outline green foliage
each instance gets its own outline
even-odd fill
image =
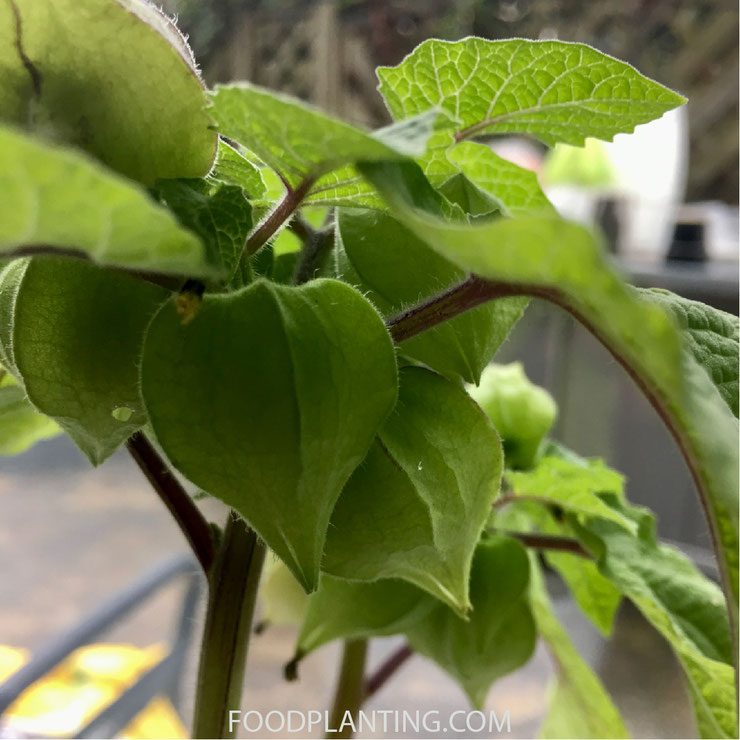
[[[120,173],[151,186],[160,177],[199,177],[207,173],[214,159],[217,138],[205,109],[207,101],[190,49],[175,25],[154,6],[140,0],[11,0],[0,7],[0,121],[24,127],[54,141],[80,147]],[[0,171],[7,175],[10,170],[2,163]]]
[[[620,715],[597,676],[580,656],[573,645],[567,632],[556,618],[543,581],[543,575],[535,558],[530,556],[530,603],[537,630],[545,642],[556,665],[556,677],[550,689],[547,715],[540,731],[542,736],[548,738],[625,738],[629,736]]]
[[[535,628],[527,600],[529,565],[526,552],[520,544],[511,538],[495,537],[482,540],[476,552],[471,573],[470,594],[473,609],[467,621],[445,605],[438,604],[430,614],[407,631],[409,643],[415,651],[432,659],[457,680],[466,692],[475,708],[481,710],[491,684],[497,679],[520,667],[530,658],[535,646]]]
[[[737,418],[738,417],[740,362],[740,352],[738,340],[739,330],[739,322],[738,317],[699,302],[685,299],[668,291],[659,289],[640,290],[641,297],[664,307],[674,316],[682,330],[685,346],[696,362],[704,368],[722,397]]]
[[[527,469],[534,465],[540,445],[554,423],[557,413],[555,401],[547,391],[531,383],[525,374],[521,362],[507,365],[490,365],[484,372],[478,388],[471,388],[470,393],[492,421],[502,438],[508,467]]]
[[[345,482],[368,451],[374,435],[394,405],[397,389],[397,373],[392,344],[382,321],[370,304],[351,287],[333,280],[315,281],[301,288],[284,287],[262,280],[228,295],[207,295],[194,320],[184,325],[171,302],[164,305],[149,326],[143,353],[141,379],[143,396],[154,433],[172,463],[199,486],[234,507],[284,561],[307,591],[315,589],[330,514]]]
[[[353,639],[402,633],[429,616],[437,603],[422,591],[403,581],[394,579],[386,579],[368,583],[356,583],[323,575],[318,591],[309,596],[306,614],[297,643],[296,658],[302,657],[323,644],[338,639]]]
[[[736,721],[733,662],[734,650],[723,595],[718,587],[700,574],[687,558],[672,548],[657,543],[653,516],[646,510],[628,506],[617,497],[605,495],[604,500],[611,507],[634,520],[639,529],[636,536],[607,520],[596,519],[574,526],[583,541],[596,557],[601,572],[635,603],[652,625],[668,640],[685,670],[701,737],[708,738],[736,736]]]
[[[171,180],[159,181],[157,192],[167,205],[178,217],[183,226],[200,236],[206,248],[208,262],[218,265],[219,271],[238,288],[250,281],[246,262],[240,266],[239,262],[246,239],[252,226],[251,207],[241,186],[221,184],[214,187],[204,180]]]
[[[52,438],[62,433],[59,426],[52,420],[36,411],[28,401],[22,388],[17,385],[13,378],[0,368],[0,428],[0,455],[4,456],[22,453],[39,441]]]
[[[9,368],[16,373],[34,407],[57,422],[71,437],[93,464],[99,464],[147,421],[138,390],[138,357],[145,329],[156,308],[167,298],[164,290],[124,274],[112,272],[82,261],[59,258],[35,258],[19,262],[14,299],[0,315],[0,322],[13,327],[8,340],[4,340],[4,353],[12,358]],[[0,285],[0,292],[5,293],[4,279]],[[130,410],[128,415],[119,413],[121,409]]]
[[[108,170],[81,152],[48,144],[7,127],[0,126],[0,189],[4,195],[0,202],[0,252],[11,253],[38,246],[63,250],[73,250],[100,263],[134,269],[205,276],[216,274],[216,266],[208,262],[201,243],[194,234],[180,227],[171,212],[155,204],[140,186]]]
[[[245,83],[204,93],[187,45],[164,15],[139,0],[15,0],[0,7],[0,257],[18,257],[0,270],[0,395],[0,453],[18,452],[63,428],[95,464],[143,427],[180,474],[239,513],[277,555],[262,586],[265,622],[302,624],[295,659],[331,640],[398,634],[456,679],[479,708],[493,682],[528,661],[539,632],[559,669],[544,732],[552,737],[623,737],[627,732],[614,706],[553,615],[537,563],[521,543],[565,550],[541,553],[565,581],[583,612],[607,635],[622,595],[632,600],[674,649],[686,672],[700,732],[705,738],[736,735],[732,633],[723,595],[680,554],[657,543],[650,515],[627,504],[622,476],[545,439],[557,412],[551,396],[528,382],[519,365],[486,368],[533,296],[552,301],[579,319],[628,370],[668,424],[695,476],[715,539],[731,620],[736,617],[738,553],[738,319],[664,292],[638,291],[623,284],[591,232],[558,218],[532,173],[504,160],[473,137],[512,133],[534,136],[549,145],[611,138],[682,104],[683,98],[591,47],[555,41],[427,41],[396,67],[379,69],[380,88],[397,123],[370,134],[295,100]],[[228,540],[242,525],[215,539],[197,510],[180,520],[196,550],[208,570],[212,601],[205,631],[234,622],[240,635],[209,635],[237,659],[257,573],[223,565],[234,551],[261,562],[253,531],[233,552]],[[303,217],[285,229],[299,207]]]
[[[395,410],[382,427],[369,454],[347,484],[333,512],[322,569],[333,575],[353,579],[403,578],[423,588],[461,613],[469,609],[468,584],[472,556],[499,487],[503,458],[495,431],[461,388],[423,368],[409,367],[400,371],[400,394]],[[458,444],[463,435],[467,443]]]
[[[396,220],[383,213],[348,209],[341,212],[337,220],[337,274],[342,279],[355,285],[367,295],[385,317],[389,318],[399,313],[405,308],[461,282],[466,276],[464,272],[436,253]],[[482,372],[523,312],[526,300],[513,299],[478,307],[400,344],[400,350],[405,356],[421,362],[453,379],[458,377],[470,383],[477,383]]]
[[[314,179],[341,166],[358,161],[372,161],[393,160],[421,154],[438,114],[434,112],[384,131],[384,135],[372,135],[326,115],[298,100],[244,83],[236,85],[219,85],[211,95],[213,105],[210,112],[217,121],[220,132],[252,151],[269,166],[283,177],[290,186],[295,187],[307,179]]]
[[[547,216],[526,216],[476,225],[453,224],[430,216],[426,206],[431,188],[415,165],[363,164],[362,170],[391,205],[396,216],[420,238],[453,263],[491,281],[520,286],[524,294],[539,295],[571,311],[606,345],[654,400],[682,448],[701,492],[711,527],[719,543],[718,557],[725,581],[728,606],[737,615],[738,566],[738,424],[704,370],[682,348],[682,338],[668,313],[624,284],[605,259],[593,235],[579,225]]]

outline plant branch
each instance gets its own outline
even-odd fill
[[[523,294],[522,286],[487,281],[477,277],[472,276],[465,281],[453,287],[441,294],[433,297],[389,319],[387,326],[394,341],[400,343],[481,304],[493,299]]]
[[[355,720],[363,700],[363,681],[367,647],[367,640],[348,640],[344,642],[341,666],[338,678],[333,705],[330,714],[329,726],[332,738],[352,738],[352,724],[344,721],[347,713]]]
[[[316,180],[312,177],[306,177],[295,189],[286,184],[287,189],[284,197],[262,223],[250,234],[245,243],[242,253],[242,257],[248,257],[256,252],[276,233],[279,228],[293,213],[299,206]]]
[[[733,636],[737,634],[737,610],[732,583],[726,560],[722,555],[720,524],[713,515],[700,467],[691,450],[691,441],[685,431],[681,430],[674,421],[671,403],[649,379],[638,371],[622,353],[615,348],[609,338],[580,309],[565,293],[554,287],[532,284],[513,284],[489,281],[473,276],[442,294],[432,298],[390,319],[387,324],[394,341],[401,342],[492,299],[519,295],[545,299],[566,311],[587,329],[609,352],[624,369],[654,408],[676,443],[692,475],[709,528],[713,546],[719,567]]]
[[[413,654],[413,650],[408,644],[404,644],[390,655],[380,666],[376,671],[367,678],[364,684],[363,695],[362,699],[363,703],[380,690],[382,687]]]
[[[247,655],[259,582],[265,555],[265,546],[242,519],[230,512],[216,560],[209,579],[210,586],[197,683],[193,738],[233,738],[235,733],[229,720],[229,711],[240,707]]]
[[[142,432],[135,432],[126,443],[128,451],[177,522],[206,575],[210,572],[213,564],[215,553],[210,527],[198,508],[164,461]]]
[[[552,550],[571,553],[587,559],[593,559],[591,554],[576,540],[571,538],[554,535],[523,533],[504,531],[501,533],[518,540],[527,547],[540,550]]]

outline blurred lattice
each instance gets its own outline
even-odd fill
[[[374,126],[387,122],[387,113],[375,89],[374,68],[380,64],[395,64],[421,40],[429,37],[456,38],[472,33],[494,39],[514,36],[582,41],[634,64],[638,69],[688,96],[691,143],[688,199],[723,199],[731,203],[738,200],[738,5],[732,0],[454,0],[351,0],[291,2],[287,0],[169,0],[170,10],[180,10],[182,24],[192,32],[192,40],[209,80],[245,79],[304,98],[357,123]]]

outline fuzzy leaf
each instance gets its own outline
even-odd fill
[[[217,138],[205,109],[207,101],[190,49],[173,23],[154,6],[142,0],[14,0],[0,5],[0,121],[26,127],[52,140],[85,149],[110,167],[150,186],[159,178],[198,177],[208,173],[216,152]],[[98,196],[85,193],[92,201]]]
[[[639,534],[635,537],[611,521],[591,519],[585,524],[573,524],[582,541],[597,559],[600,571],[634,602],[651,624],[669,641],[685,671],[701,736],[708,738],[737,737],[733,662],[734,652],[724,600],[720,588],[699,573],[690,561],[675,549],[659,544],[655,538],[654,519],[647,510],[629,506],[614,496],[605,495],[604,500],[616,510],[638,523]]]
[[[0,316],[0,321],[13,323],[9,349],[15,370],[33,407],[56,421],[68,434],[93,464],[99,464],[147,421],[138,390],[138,363],[141,344],[148,321],[168,294],[165,290],[127,275],[108,271],[83,261],[60,258],[37,258],[21,262],[22,272],[10,315]]]
[[[341,210],[337,219],[338,262],[337,269],[342,279],[354,284],[368,296],[385,317],[393,316],[409,306],[439,293],[465,279],[466,273],[436,253],[396,220],[385,214],[373,211]],[[517,298],[476,308],[402,343],[399,348],[403,354],[426,365],[450,378],[460,378],[471,383],[477,383],[482,372],[523,312],[527,301]]]
[[[170,180],[158,182],[157,190],[168,206],[178,217],[182,225],[199,235],[206,247],[209,261],[217,265],[228,280],[233,280],[239,288],[248,281],[238,268],[245,242],[252,225],[251,207],[240,186],[221,184],[214,187],[205,180]]]
[[[529,565],[525,549],[515,540],[501,536],[483,539],[476,550],[471,574],[470,593],[473,609],[466,621],[444,604],[438,604],[430,614],[407,631],[409,643],[415,651],[430,658],[460,683],[476,709],[481,709],[491,685],[494,681],[520,667],[529,660],[535,645],[535,628],[527,600]]]
[[[0,253],[11,253],[38,246],[76,251],[97,262],[133,269],[204,277],[218,274],[216,265],[208,262],[203,246],[195,235],[181,227],[170,212],[153,201],[142,187],[108,170],[81,152],[50,145],[29,137],[13,129],[0,126],[0,242]]]
[[[354,639],[376,636],[387,636],[402,633],[426,617],[435,606],[437,602],[422,591],[404,581],[393,579],[380,580],[370,583],[358,583],[323,575],[318,590],[308,597],[308,608],[298,640],[296,658],[302,657],[323,644],[336,639]]]
[[[534,557],[530,557],[531,570],[529,596],[537,631],[546,643],[556,666],[556,678],[550,690],[548,712],[540,731],[543,738],[629,738],[628,733],[619,713],[598,677],[577,652],[567,632],[557,619],[546,590],[539,564]]]
[[[555,218],[528,216],[473,225],[450,223],[431,216],[425,209],[431,189],[417,166],[410,163],[362,164],[362,170],[392,207],[394,215],[428,245],[461,268],[492,281],[520,287],[524,294],[541,296],[573,312],[628,369],[637,382],[649,393],[681,446],[701,494],[715,540],[728,606],[737,615],[738,575],[738,423],[703,368],[682,350],[681,337],[671,317],[661,308],[640,298],[639,293],[625,285],[608,263],[593,235],[581,226]]]
[[[412,367],[402,369],[399,379],[400,393],[396,408],[382,428],[364,463],[357,469],[343,491],[332,516],[322,569],[333,576],[372,581],[381,578],[402,578],[422,588],[462,613],[469,609],[468,588],[473,553],[499,487],[503,459],[498,437],[487,419],[462,389],[424,368]]]
[[[723,399],[738,418],[740,361],[739,336],[739,321],[738,317],[699,302],[686,299],[665,290],[651,289],[640,291],[640,295],[647,300],[662,306],[674,316],[682,330],[686,347],[692,356],[704,369],[712,380]]]
[[[259,168],[241,153],[221,139],[218,148],[218,154],[214,170],[210,173],[209,178],[242,188],[250,199],[258,199],[266,194],[266,186]]]
[[[457,130],[465,136],[476,134],[529,134],[552,146],[559,141],[571,144],[582,144],[587,136],[611,140],[616,133],[633,131],[635,125],[650,121],[686,101],[682,96],[641,75],[631,66],[583,44],[558,41],[536,41],[521,39],[494,41],[471,37],[455,42],[432,39],[421,44],[396,67],[381,67],[377,71],[380,82],[379,88],[395,120],[404,119],[434,108],[441,108],[457,121]]]
[[[358,161],[398,160],[422,154],[437,116],[436,110],[422,116],[370,134],[323,113],[297,99],[244,83],[229,85],[219,85],[211,95],[213,106],[209,110],[216,120],[221,133],[249,149],[294,187],[308,178],[315,178],[340,167]]]
[[[369,303],[351,287],[333,280],[317,280],[295,289],[259,280],[235,293],[206,295],[195,318],[183,325],[172,303],[165,304],[150,324],[144,347],[141,376],[143,396],[156,438],[175,467],[200,487],[235,508],[282,559],[307,591],[315,589],[330,514],[344,484],[368,451],[375,434],[396,401],[397,371],[392,343],[381,319]]]

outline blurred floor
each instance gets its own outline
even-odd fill
[[[0,643],[32,648],[76,622],[110,594],[129,583],[160,560],[186,549],[180,533],[137,469],[122,451],[97,470],[91,470],[70,442],[63,438],[42,444],[19,458],[0,460]],[[576,643],[612,692],[635,737],[692,737],[694,732],[680,673],[668,648],[630,607],[621,610],[614,642],[605,647],[595,631],[566,600],[561,600],[559,609]],[[330,705],[338,653],[335,645],[320,650],[303,661],[300,682],[287,685],[282,679],[282,665],[292,654],[294,631],[274,628],[253,639],[243,708],[263,711],[325,709]],[[441,717],[468,705],[460,689],[432,664],[415,656],[368,704],[368,709],[438,710]],[[495,684],[486,708],[495,710],[500,718],[508,709],[511,720],[511,737],[534,737],[542,716],[547,684],[552,673],[547,653],[540,647],[526,668]],[[144,645],[167,639],[179,593],[171,587],[109,635],[113,639]],[[373,641],[370,666],[377,665],[400,641],[392,639]],[[184,681],[186,695],[191,698],[195,679],[195,648]],[[210,515],[221,518],[217,502],[208,502]]]

